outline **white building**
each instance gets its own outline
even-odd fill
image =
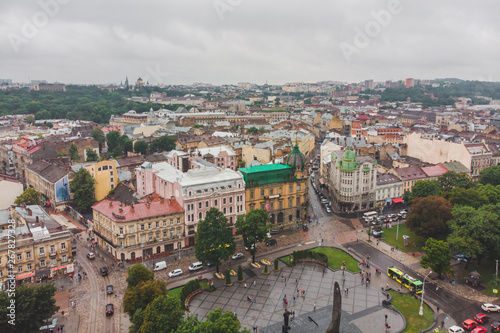
[[[393,200],[401,200],[403,195],[403,183],[401,179],[396,176],[392,174],[383,174],[377,175],[376,186],[376,201],[377,207],[382,207],[391,204]]]

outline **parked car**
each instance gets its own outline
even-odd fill
[[[101,267],[100,270],[100,274],[103,276],[108,276],[108,268],[104,266],[105,267]]]
[[[465,332],[463,328],[462,328],[458,326],[454,325],[450,327],[449,326],[448,333],[463,333]]]
[[[458,261],[462,261],[466,262],[472,258],[468,255],[464,254],[456,254],[455,257],[457,260]]]
[[[113,315],[114,311],[114,305],[112,304],[107,304],[105,310],[106,316],[110,316]]]
[[[167,268],[167,264],[166,261],[162,261],[155,263],[153,270],[155,271],[159,271]]]
[[[495,321],[491,324],[492,330],[500,330],[500,321]]]
[[[462,325],[464,329],[469,330],[473,330],[476,326],[477,328],[477,322],[473,321],[475,320],[468,319],[464,321]]]
[[[107,295],[109,295],[113,294],[114,290],[113,285],[109,285],[106,287],[106,291]]]
[[[372,230],[372,235],[376,238],[381,238],[383,233],[383,231],[378,231]]]
[[[481,309],[486,312],[498,312],[500,310],[500,306],[489,303],[485,303],[481,305]]]
[[[326,212],[329,213],[333,212],[332,211],[331,208],[327,206],[326,208]]]
[[[200,262],[195,262],[190,265],[188,269],[190,270],[188,271],[194,271],[199,270],[203,268],[203,264]]]
[[[490,318],[490,316],[486,314],[480,313],[474,317],[474,320],[478,323],[479,323],[483,324],[488,322]]]
[[[277,229],[271,229],[270,232],[271,235],[275,235],[279,234],[279,230]]]
[[[485,327],[481,326],[478,326],[474,329],[473,329],[471,333],[487,333],[487,329]]]
[[[231,258],[234,260],[240,259],[244,257],[243,253],[235,253]]]
[[[88,254],[87,252],[87,257],[90,261],[91,260],[95,259],[95,254],[93,252],[89,252]]]
[[[214,266],[214,264],[210,262],[207,262],[206,265],[208,267]]]
[[[272,246],[277,245],[277,241],[274,239],[269,240],[266,244],[266,246]]]
[[[168,274],[170,278],[181,275],[183,274],[182,269],[176,269],[172,271]]]

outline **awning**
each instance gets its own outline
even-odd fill
[[[40,270],[36,271],[35,276],[38,277],[43,276],[47,275],[46,276],[50,275],[50,269],[43,269],[45,270]]]
[[[35,271],[33,271],[20,275],[16,276],[16,279],[19,280],[25,279],[30,277],[34,275],[35,273]]]
[[[403,199],[401,198],[396,198],[392,200],[394,204],[395,203],[402,203],[403,201]]]
[[[325,182],[323,178],[320,178],[319,181],[322,186],[323,184],[324,186]]]

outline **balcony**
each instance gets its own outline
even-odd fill
[[[50,258],[55,258],[57,256],[57,252],[51,252],[49,255]]]

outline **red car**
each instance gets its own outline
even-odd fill
[[[486,314],[480,313],[476,315],[474,319],[477,323],[479,323],[483,324],[488,322],[490,318],[490,316]]]
[[[473,320],[469,319],[468,319],[464,321],[462,326],[463,326],[464,329],[468,330],[472,330],[477,327],[477,322]]]
[[[485,327],[479,326],[475,328],[471,333],[487,333],[487,329]]]

